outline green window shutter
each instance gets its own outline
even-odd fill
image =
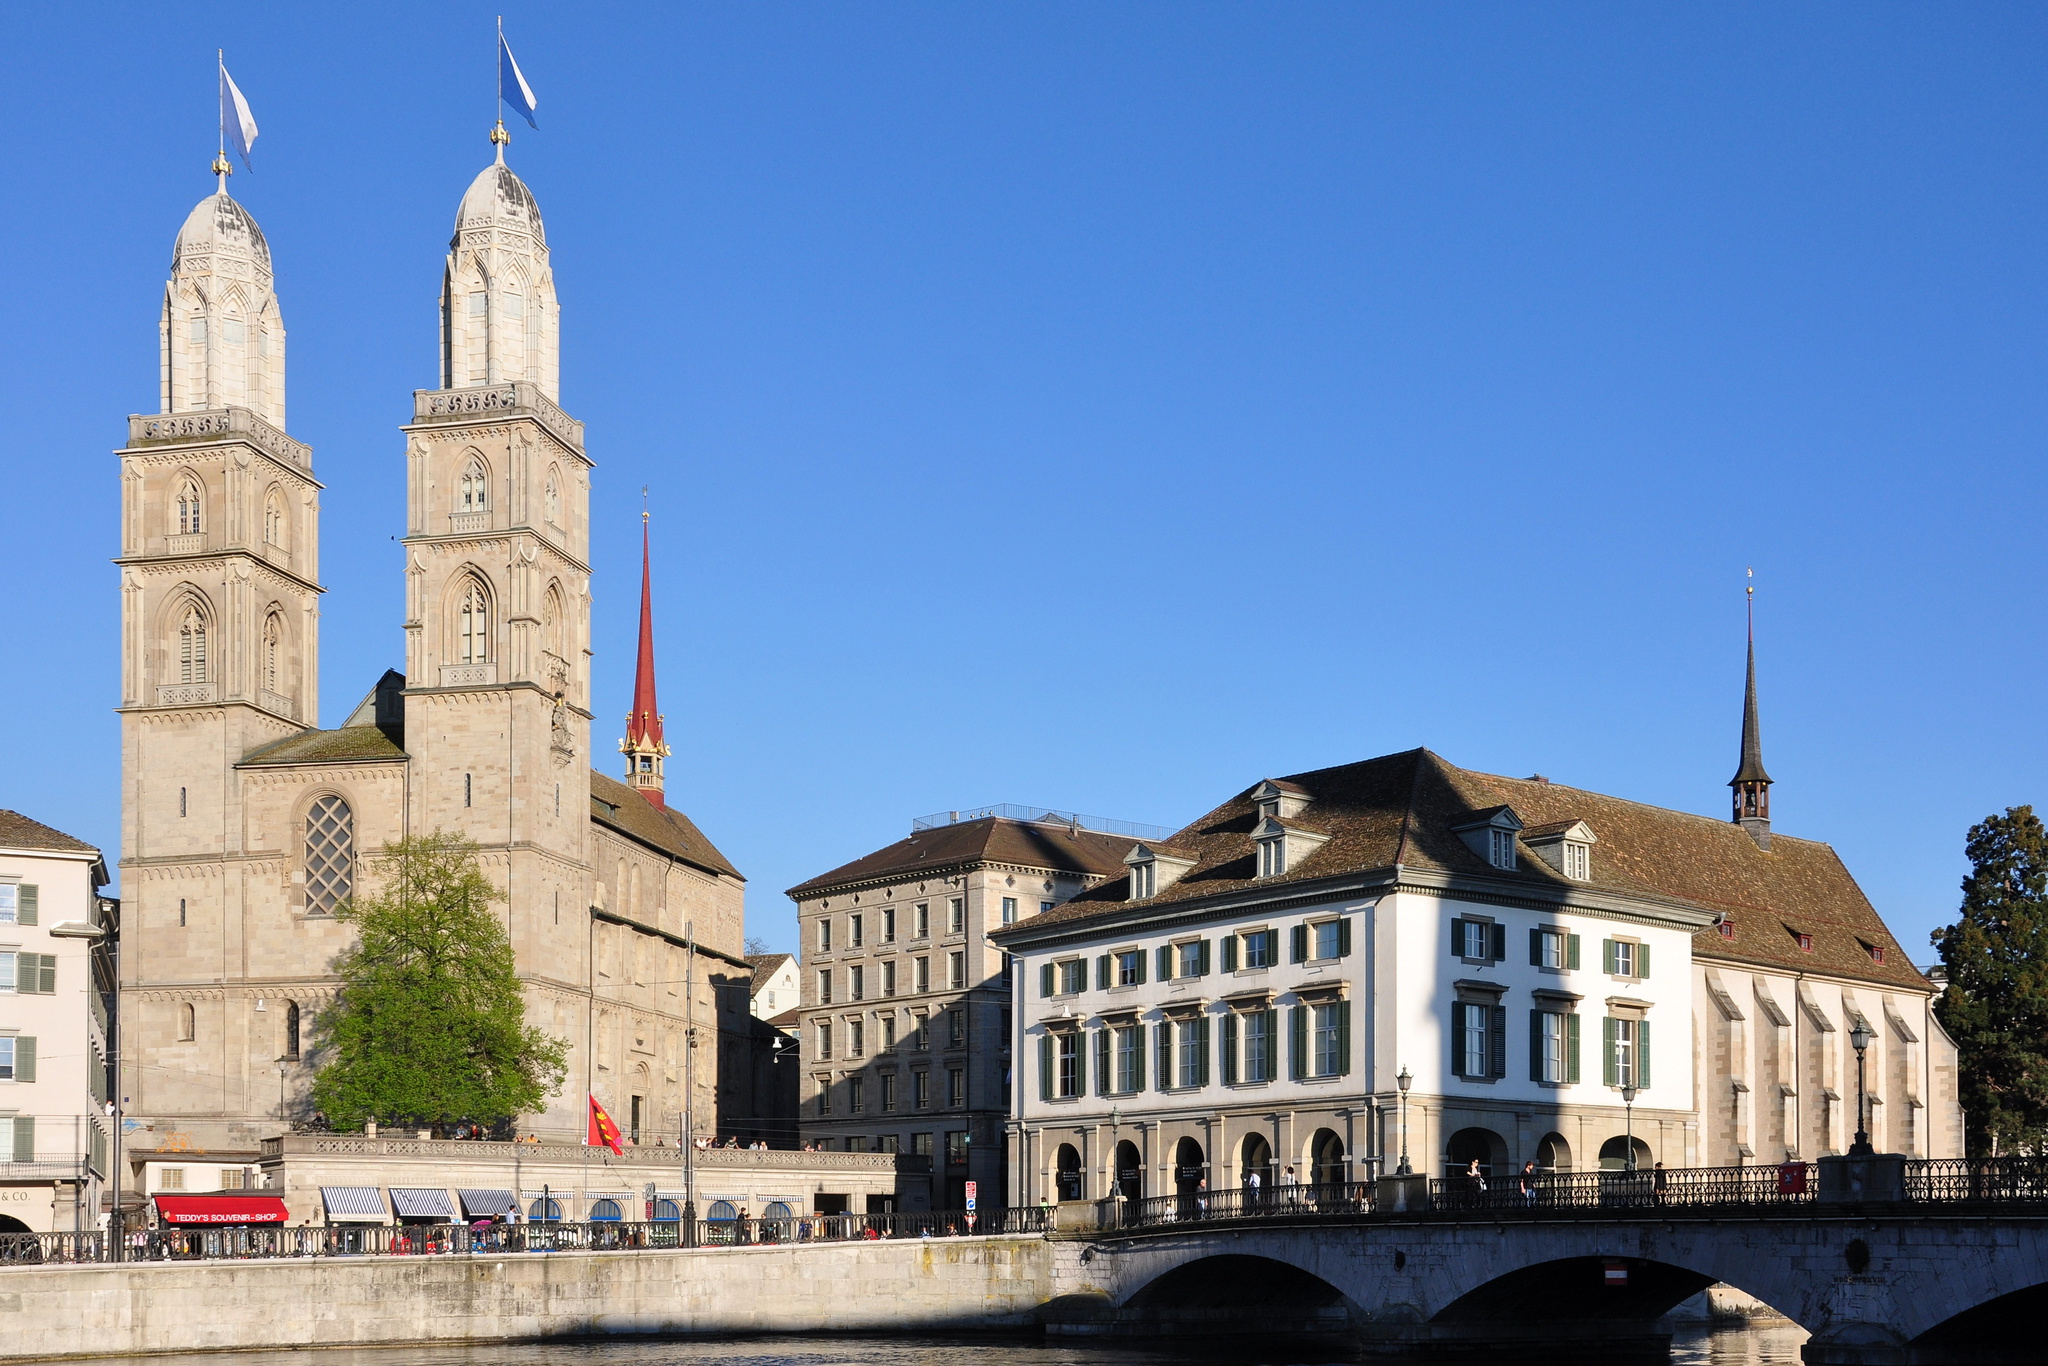
[[[1079,1097],[1085,1097],[1089,1090],[1089,1050],[1087,1032],[1084,1028],[1076,1033],[1074,1056],[1076,1073],[1074,1094]]]
[[[1581,967],[1581,938],[1579,934],[1574,933],[1567,936],[1567,956],[1566,965],[1568,969],[1576,970]]]
[[[1222,1017],[1220,1026],[1218,1055],[1221,1080],[1226,1084],[1232,1084],[1238,1081],[1238,1017],[1233,1013]]]
[[[1298,964],[1307,961],[1308,953],[1308,927],[1304,924],[1297,924],[1290,929],[1290,962]]]
[[[1196,1085],[1207,1086],[1210,1081],[1210,1021],[1206,1016],[1193,1021],[1196,1053]]]
[[[1147,982],[1147,963],[1145,954],[1140,949],[1136,954],[1136,983],[1141,986]]]
[[[1160,945],[1156,952],[1157,968],[1157,976],[1162,983],[1173,979],[1173,948],[1169,945]]]
[[[35,1116],[18,1116],[14,1119],[13,1128],[12,1159],[16,1162],[35,1162]]]
[[[1650,974],[1650,945],[1645,942],[1637,944],[1636,951],[1636,977],[1641,978],[1647,978]]]
[[[1463,957],[1465,931],[1465,922],[1460,918],[1453,918],[1450,922],[1450,956],[1457,957]]]
[[[1648,1019],[1641,1019],[1636,1024],[1636,1070],[1635,1085],[1639,1088],[1646,1088],[1651,1085],[1650,1031]]]
[[[57,960],[55,955],[44,954],[39,956],[40,966],[39,981],[36,989],[39,994],[55,994],[56,990]]]
[[[1348,957],[1351,951],[1351,923],[1347,916],[1339,921],[1338,943],[1338,954],[1339,958]]]
[[[1291,1077],[1297,1081],[1307,1076],[1308,1047],[1307,1010],[1303,1005],[1294,1005],[1289,1012],[1289,1060]]]
[[[1603,1017],[1603,1084],[1611,1087],[1620,1085],[1617,1052],[1617,1020],[1613,1017]]]
[[[1221,941],[1222,972],[1232,973],[1238,970],[1239,950],[1239,937],[1233,933],[1224,936]]]
[[[1173,1023],[1169,1020],[1162,1020],[1157,1026],[1156,1068],[1161,1091],[1177,1085],[1177,1078],[1173,1064]]]
[[[1506,951],[1507,929],[1506,924],[1497,922],[1491,926],[1491,950],[1490,957],[1496,962],[1505,961],[1507,955]]]
[[[1112,1056],[1113,1031],[1107,1027],[1096,1032],[1096,1044],[1097,1095],[1106,1096],[1112,1094],[1114,1082]]]
[[[1351,1014],[1349,1001],[1339,1001],[1335,1006],[1337,1013],[1336,1048],[1336,1075],[1348,1075],[1350,1068]]]
[[[1466,1050],[1465,1012],[1462,1002],[1454,1001],[1452,1007],[1450,1038],[1451,1049],[1450,1068],[1452,1075],[1462,1077]]]
[[[1147,1060],[1146,1055],[1146,1026],[1141,1023],[1133,1026],[1134,1032],[1134,1067],[1133,1090],[1141,1092],[1146,1089]]]
[[[1049,997],[1055,994],[1055,965],[1049,961],[1041,965],[1040,977],[1041,997]]]
[[[1532,928],[1529,932],[1529,961],[1531,966],[1542,966],[1542,943],[1543,933],[1540,929]]]
[[[1617,944],[1613,939],[1602,939],[1603,961],[1603,972],[1611,975],[1617,972]]]
[[[1488,1057],[1490,1074],[1496,1080],[1506,1078],[1507,1007],[1495,1004],[1492,1008]]]
[[[1543,1017],[1546,1012],[1532,1009],[1529,1013],[1529,1055],[1530,1081],[1543,1082]]]
[[[1107,954],[1097,956],[1096,964],[1097,990],[1108,990],[1111,984],[1112,957]]]
[[[1195,975],[1199,977],[1208,975],[1211,969],[1211,941],[1204,939],[1197,944],[1197,962]]]
[[[1565,1082],[1578,1083],[1581,1079],[1580,1022],[1582,1018],[1575,1013],[1568,1013],[1563,1016],[1565,1031]]]
[[[20,1083],[31,1083],[37,1080],[37,1039],[32,1036],[20,1036],[15,1039],[15,1080]]]
[[[39,978],[38,963],[38,955],[31,953],[21,953],[16,956],[16,970],[17,974],[16,991],[21,994],[33,994],[36,990]]]
[[[17,891],[18,895],[17,908],[17,922],[22,925],[33,926],[39,924],[39,886],[32,884],[19,884]]]
[[[1049,1101],[1053,1095],[1054,1069],[1055,1065],[1053,1036],[1049,1033],[1041,1035],[1039,1041],[1039,1093],[1041,1101]]]

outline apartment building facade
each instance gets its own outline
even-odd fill
[[[800,1128],[804,1141],[833,1151],[905,1153],[932,1158],[932,1208],[961,1209],[971,1180],[981,1208],[998,1208],[1011,1201],[1004,1144],[1012,1073],[1012,971],[992,932],[1046,914],[1102,879],[1121,873],[1130,838],[1086,828],[1077,820],[949,812],[917,823],[910,836],[792,888],[802,939]]]

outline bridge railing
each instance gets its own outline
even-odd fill
[[[1813,1202],[1816,1186],[1810,1164],[1791,1163],[1778,1166],[1686,1169],[1597,1170],[1581,1172],[1518,1174],[1478,1183],[1463,1175],[1431,1180],[1430,1209],[1445,1211],[1542,1211],[1683,1208],[1797,1204]]]
[[[1925,1159],[1905,1163],[1905,1193],[1907,1201],[1926,1202],[1996,1203],[2048,1203],[2048,1157],[2031,1156],[2001,1157],[1966,1159]]]
[[[1097,1201],[1099,1226],[1132,1229],[1206,1220],[1367,1214],[1374,1210],[1376,1189],[1371,1181],[1204,1190],[1133,1200]]]
[[[687,1247],[735,1247],[1047,1232],[1054,1218],[1049,1207],[964,1212],[799,1215],[786,1219],[698,1219],[687,1224],[681,1220],[408,1225],[242,1226],[138,1229],[123,1235],[123,1260],[140,1262],[238,1260],[307,1257],[427,1256],[653,1250]],[[111,1261],[105,1233],[0,1233],[0,1266]]]

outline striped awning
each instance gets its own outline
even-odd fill
[[[327,1218],[331,1222],[382,1222],[388,1217],[382,1191],[376,1187],[322,1186],[320,1191]]]
[[[447,1222],[456,1222],[456,1216],[445,1188],[424,1189],[390,1188],[390,1194],[395,1212],[400,1218],[431,1219]]]
[[[517,1205],[513,1192],[507,1189],[476,1189],[458,1188],[457,1194],[465,1219],[500,1217],[515,1209]]]

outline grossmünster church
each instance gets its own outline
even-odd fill
[[[586,1089],[641,1141],[676,1143],[689,1076],[698,1133],[741,1128],[749,1099],[718,1080],[747,1020],[742,877],[684,814],[665,805],[644,558],[640,671],[618,779],[593,769],[589,501],[592,472],[582,425],[559,406],[559,308],[542,219],[533,193],[505,163],[503,143],[461,197],[442,282],[438,327],[439,387],[415,391],[412,420],[393,439],[403,452],[404,671],[365,671],[362,700],[337,729],[318,730],[319,482],[312,448],[288,434],[285,332],[268,241],[221,176],[178,231],[160,315],[160,412],[133,418],[121,452],[122,1086],[129,1116],[195,1150],[243,1151],[309,1112],[314,1019],[335,993],[332,964],[353,937],[334,911],[374,874],[369,859],[390,840],[442,829],[472,838],[498,887],[532,1021],[571,1043],[569,1074],[548,1111],[519,1125],[550,1138],[582,1135]]]

